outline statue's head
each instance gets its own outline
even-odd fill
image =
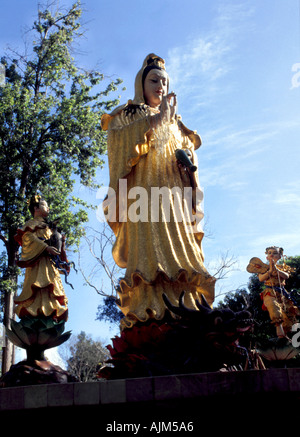
[[[129,101],[125,104],[119,106],[112,111],[110,115],[104,114],[102,117],[101,122],[103,130],[107,130],[111,117],[121,112],[125,108],[130,108],[147,104],[154,107],[159,106],[158,102],[163,96],[159,93],[151,93],[149,88],[145,93],[148,80],[156,80],[160,77],[164,80],[164,86],[163,93],[169,93],[169,77],[165,69],[165,60],[152,53],[147,55],[143,63],[142,67],[138,72],[135,79],[135,92],[134,99]],[[150,75],[155,76],[152,79]],[[151,97],[155,97],[154,101]],[[152,82],[153,85],[155,82]]]
[[[45,199],[44,199],[39,195],[33,195],[29,201],[29,205],[28,207],[32,216],[35,217],[39,216],[43,217],[47,217],[49,214],[49,207]]]
[[[167,73],[165,69],[165,61],[158,56],[152,53],[147,56],[144,61],[142,67],[138,73],[135,80],[135,95],[133,103],[138,104],[142,104],[146,103],[150,106],[157,106],[161,103],[162,95],[168,94],[169,84],[169,78]],[[160,90],[156,89],[159,87],[155,86],[160,82],[162,86]]]
[[[268,257],[266,257],[269,261],[271,257],[274,260],[278,261],[283,255],[283,248],[275,246],[269,246],[271,247],[267,247],[265,252],[267,256]]]

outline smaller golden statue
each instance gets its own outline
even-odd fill
[[[11,366],[10,370],[0,378],[0,387],[52,383],[63,383],[73,380],[69,374],[58,366],[51,363],[45,358],[44,351],[51,348],[58,346],[67,340],[72,335],[70,331],[64,333],[64,326],[68,316],[67,300],[61,280],[61,274],[67,276],[70,270],[70,264],[67,259],[65,249],[65,238],[50,224],[46,220],[49,214],[49,208],[47,202],[38,195],[34,195],[29,202],[29,209],[33,217],[26,222],[22,229],[18,229],[15,239],[22,248],[21,254],[18,266],[26,269],[22,292],[14,299],[15,305],[15,312],[21,321],[10,320],[10,327],[6,325],[6,334],[10,341],[17,346],[26,350],[27,354],[26,360]]]
[[[284,262],[283,264],[277,266],[277,262],[283,257],[283,248],[272,246],[266,248],[266,258],[270,264],[266,264],[256,257],[252,258],[249,262],[246,270],[250,273],[257,273],[260,282],[264,282],[265,288],[261,294],[261,297],[263,301],[263,309],[268,311],[271,321],[276,327],[276,333],[279,338],[286,337],[294,324],[298,322],[298,317],[300,314],[299,308],[294,303],[289,292],[285,288],[285,284],[290,275],[294,270]]]
[[[26,222],[22,229],[19,229],[16,238],[22,247],[21,257],[18,265],[23,268],[26,268],[24,284],[21,294],[15,298],[16,307],[15,312],[21,318],[25,316],[30,316],[35,317],[42,315],[47,317],[50,316],[57,321],[62,320],[66,321],[68,316],[67,299],[65,295],[59,271],[53,262],[52,256],[60,255],[61,260],[66,261],[65,242],[63,238],[60,252],[56,247],[49,245],[53,233],[46,221],[50,211],[47,202],[39,196],[34,196],[29,203],[29,208],[33,218]]]

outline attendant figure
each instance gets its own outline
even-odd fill
[[[289,292],[285,288],[285,284],[292,269],[285,264],[281,265],[277,265],[278,261],[283,257],[283,249],[275,246],[266,247],[266,258],[270,264],[265,264],[258,258],[253,258],[250,263],[247,269],[250,272],[258,273],[259,281],[264,282],[265,288],[261,294],[261,297],[263,301],[263,309],[268,311],[271,321],[276,326],[276,333],[279,338],[284,337],[290,332],[293,325],[298,322],[298,318],[300,314],[299,308],[294,303]]]
[[[26,222],[22,229],[19,229],[15,238],[22,247],[21,257],[18,263],[19,266],[26,269],[24,282],[21,294],[14,299],[15,303],[15,312],[21,318],[27,316],[36,317],[41,316],[52,317],[55,321],[67,320],[68,316],[67,298],[64,292],[59,270],[52,260],[51,256],[59,255],[61,260],[67,262],[65,247],[65,240],[63,239],[60,253],[54,246],[48,244],[52,235],[52,231],[46,221],[49,214],[49,208],[47,202],[39,196],[33,196],[29,204],[29,208],[33,218]]]

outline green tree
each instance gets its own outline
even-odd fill
[[[286,288],[289,290],[300,290],[300,256],[296,256],[294,257],[289,257],[286,261],[287,264],[294,269],[293,273],[286,282]],[[296,298],[299,299],[299,297]],[[300,304],[300,299],[299,302]]]
[[[17,228],[28,218],[26,199],[38,191],[44,196],[50,205],[53,216],[59,216],[61,226],[66,235],[68,246],[78,243],[83,233],[82,224],[88,220],[87,205],[82,199],[74,197],[72,193],[76,179],[85,186],[97,188],[95,181],[96,169],[104,164],[101,156],[106,152],[106,137],[100,126],[100,119],[104,111],[111,110],[119,101],[119,97],[109,100],[108,94],[116,90],[121,81],[117,79],[100,88],[100,83],[106,78],[98,71],[85,71],[77,66],[72,55],[72,46],[83,35],[80,25],[81,8],[79,0],[69,10],[63,11],[39,10],[29,35],[33,36],[31,53],[22,55],[8,53],[0,59],[6,70],[6,84],[0,88],[0,237],[4,245],[5,252],[1,260],[1,297],[4,306],[3,311],[4,324],[9,325],[9,321],[13,316],[13,295],[16,291],[18,272],[16,266],[19,248],[14,239]],[[12,361],[12,346],[9,342],[3,353],[3,372],[8,370]]]
[[[98,305],[97,309],[96,320],[103,321],[119,326],[121,320],[124,316],[124,314],[118,309],[117,304],[117,298],[114,296],[108,296],[104,298],[102,303]]]
[[[106,360],[110,357],[108,350],[104,347],[100,341],[95,341],[89,336],[85,332],[81,332],[70,347],[70,356],[67,360],[67,371],[72,375],[76,377],[79,381],[84,382],[92,380],[97,380],[97,372],[100,368],[105,360]]]

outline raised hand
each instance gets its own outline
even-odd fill
[[[170,93],[163,97],[162,102],[160,106],[160,111],[164,121],[170,122],[174,117],[176,113],[177,107],[177,98],[175,93],[173,92]]]

